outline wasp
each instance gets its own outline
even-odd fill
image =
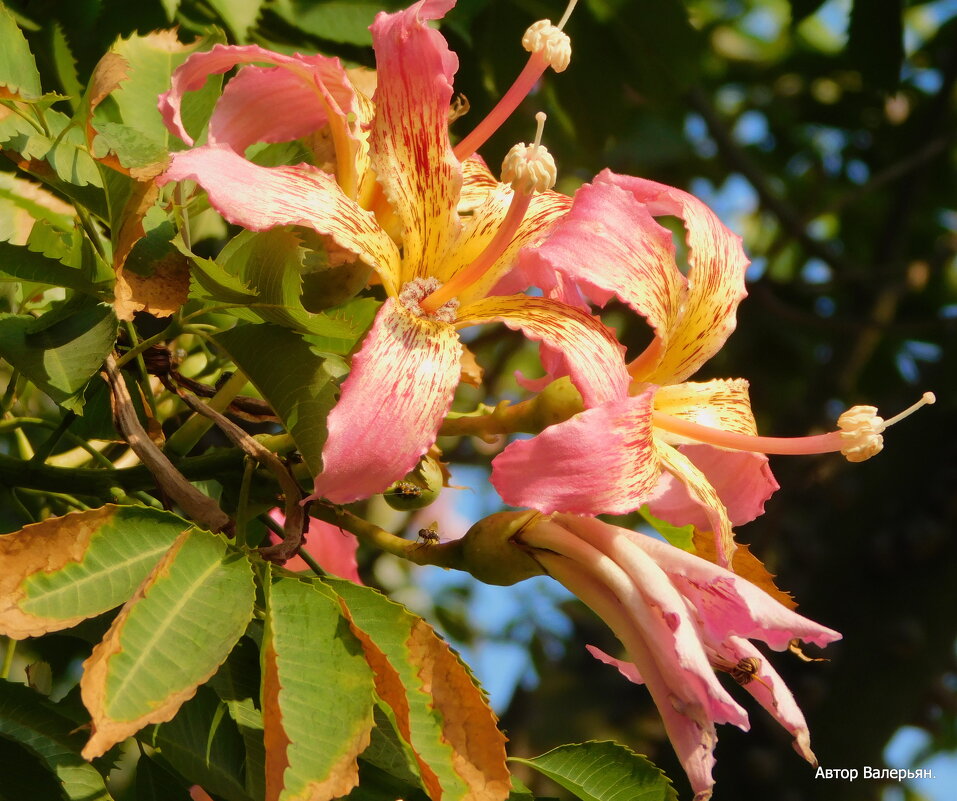
[[[773,693],[772,688],[758,676],[758,672],[761,668],[762,663],[761,660],[755,657],[746,657],[741,659],[735,664],[717,664],[716,667],[729,673],[734,680],[739,684],[743,686],[748,684],[753,680],[757,681]]]

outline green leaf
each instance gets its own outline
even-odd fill
[[[178,776],[143,753],[136,764],[136,801],[190,801],[191,797],[187,787]]]
[[[52,42],[51,51],[54,68],[62,88],[67,95],[70,103],[74,110],[83,91],[77,71],[77,64],[62,26],[58,21],[53,25],[51,38]]]
[[[256,22],[264,4],[264,0],[209,0],[209,3],[220,16],[236,40],[242,43],[248,40],[247,32]]]
[[[157,749],[155,756],[163,764],[168,765],[191,783],[198,784],[210,793],[229,801],[249,801],[258,797],[247,794],[244,784],[244,764],[246,757],[243,740],[236,725],[229,717],[221,715],[222,703],[208,687],[201,686],[193,698],[184,704],[171,721],[143,731],[138,738]]]
[[[533,759],[510,758],[511,761],[527,765],[544,774],[583,801],[677,801],[677,796],[669,779],[647,759],[616,743],[608,741],[594,741],[581,744],[563,745]]]
[[[0,281],[25,281],[63,287],[93,295],[97,295],[98,289],[80,270],[66,265],[59,261],[33,251],[24,246],[13,245],[7,242],[0,242]]]
[[[4,43],[0,51],[0,86],[4,86],[12,93],[26,100],[39,98],[42,93],[41,83],[35,60],[23,35],[9,11],[0,3],[0,42]]]
[[[157,97],[169,89],[171,73],[193,53],[211,49],[215,44],[226,42],[221,32],[210,33],[190,44],[180,43],[173,29],[141,35],[136,34],[116,42],[111,50],[128,62],[127,77],[110,95],[119,119],[102,119],[108,109],[97,107],[96,126],[99,130],[104,122],[119,122],[133,131],[137,131],[154,146],[167,150],[186,146],[166,128],[157,106]],[[184,125],[195,135],[205,124],[219,95],[222,80],[220,75],[211,76],[205,86],[197,91],[188,93],[183,102]]]
[[[315,354],[299,335],[288,329],[269,324],[241,325],[213,336],[214,338],[274,409],[293,438],[306,464],[314,475],[322,470],[321,452],[327,435],[326,418],[335,401],[336,386],[324,360]]]
[[[59,404],[77,411],[82,408],[82,401],[78,396],[79,392],[99,369],[115,342],[118,324],[112,307],[102,304],[56,308],[37,319],[26,315],[0,314],[0,355],[18,369],[39,388]]]
[[[4,566],[0,587],[4,601],[0,606],[0,632],[18,638],[69,628],[87,618],[96,616],[125,602],[182,532],[192,525],[171,513],[144,507],[107,505],[99,508],[47,519],[0,538],[0,559]]]
[[[93,156],[99,159],[104,158],[111,152],[115,154],[124,168],[134,169],[165,162],[167,151],[160,143],[138,129],[120,123],[102,122],[94,126],[97,134],[92,143]]]
[[[652,515],[648,506],[644,505],[638,511],[647,523],[669,543],[683,550],[695,553],[694,538],[694,526],[690,524],[681,527],[673,525]]]
[[[324,580],[343,600],[369,660],[376,668],[378,695],[392,710],[395,729],[413,751],[422,785],[431,798],[462,799],[485,793],[482,797],[505,799],[508,794],[509,775],[505,762],[504,738],[482,692],[460,659],[427,623],[374,590],[340,580]]]
[[[374,692],[373,674],[364,657],[362,647],[350,628],[334,593],[317,581],[273,575],[266,588],[267,616],[262,652],[263,664],[262,704],[265,728],[267,797],[281,800],[318,797],[329,798],[346,795],[357,784],[357,757],[368,746],[373,720]]]
[[[217,670],[244,631],[252,615],[255,592],[250,562],[218,536],[193,529],[184,532],[156,565],[114,621],[108,633],[87,660],[81,683],[84,703],[92,716],[93,734],[82,754],[90,759],[149,724],[169,720],[184,701]]]
[[[0,174],[0,240],[9,240],[18,236],[17,244],[23,244],[22,232],[25,227],[29,230],[31,221],[46,220],[61,229],[68,230],[73,226],[73,210],[59,199],[32,181],[5,172]]]
[[[64,801],[66,797],[56,775],[45,767],[41,760],[29,750],[20,744],[0,735],[0,766],[16,765],[16,770],[4,770],[4,778],[0,786],[0,801],[21,801],[35,798],[48,799],[52,801]]]
[[[302,30],[326,40],[363,46],[371,45],[372,41],[369,28],[378,12],[382,10],[382,3],[359,0],[335,0],[319,3],[308,0],[279,0],[272,5],[272,9],[284,20]]]
[[[251,307],[251,312],[263,320],[325,338],[332,344],[331,352],[346,353],[352,348],[365,330],[364,320],[356,320],[345,311],[330,314],[309,312],[302,305],[304,259],[306,255],[299,235],[282,228],[276,228],[263,232],[242,231],[221,252],[219,260],[227,270],[256,292],[259,302]]]
[[[0,680],[0,736],[11,739],[24,745],[34,754],[57,776],[66,798],[76,801],[109,801],[112,797],[107,790],[103,778],[97,770],[80,756],[79,749],[82,744],[82,735],[75,733],[76,724],[58,711],[41,696],[26,686]]]

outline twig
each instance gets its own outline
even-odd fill
[[[155,444],[150,439],[137,418],[128,390],[112,353],[105,361],[107,376],[111,389],[113,412],[117,427],[134,452],[153,474],[160,489],[182,508],[185,513],[198,523],[215,532],[230,528],[232,524],[230,519],[213,500],[192,486]]]

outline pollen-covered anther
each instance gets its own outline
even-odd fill
[[[522,143],[514,145],[504,159],[501,174],[502,182],[510,184],[515,191],[530,194],[549,190],[555,185],[557,178],[557,168],[553,158],[544,146],[528,145]]]
[[[562,72],[567,68],[570,62],[571,54],[570,38],[559,27],[552,24],[550,20],[540,20],[531,25],[526,31],[522,40],[522,45],[526,51],[538,54],[549,64],[555,72]]]
[[[455,322],[459,305],[458,299],[452,298],[440,306],[433,312],[427,312],[420,306],[420,302],[440,288],[442,284],[435,276],[425,278],[416,278],[404,285],[398,297],[398,302],[418,317],[450,323]]]
[[[881,451],[883,447],[882,432],[923,406],[935,403],[936,398],[932,392],[925,392],[920,400],[901,413],[886,421],[877,414],[877,408],[872,406],[853,406],[839,417],[838,425],[842,442],[846,443],[841,449],[841,453],[851,462],[859,462],[867,460]]]

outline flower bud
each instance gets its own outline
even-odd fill
[[[515,539],[521,530],[542,516],[537,511],[514,511],[494,514],[475,523],[464,536],[461,541],[463,563],[461,567],[483,582],[495,585],[511,585],[536,575],[546,574],[544,570]]]
[[[410,511],[420,509],[430,505],[437,499],[444,484],[444,478],[441,466],[437,460],[427,455],[420,461],[419,465],[400,481],[396,482],[383,493],[384,498],[389,506],[400,511]]]

